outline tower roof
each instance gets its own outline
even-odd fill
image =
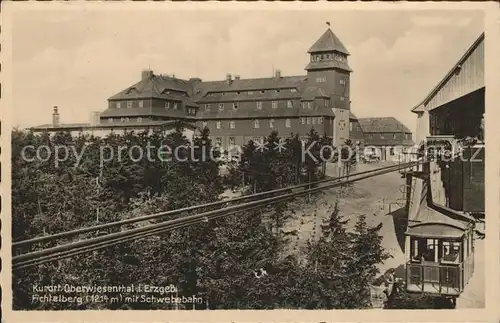
[[[308,51],[308,53],[320,52],[333,51],[337,51],[347,55],[351,55],[348,51],[337,36],[332,32],[329,27],[325,32],[313,45]]]

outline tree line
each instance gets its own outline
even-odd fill
[[[257,210],[245,211],[204,223],[92,252],[18,271],[13,272],[13,309],[162,309],[175,308],[198,309],[353,309],[370,307],[370,284],[378,274],[377,266],[390,256],[381,246],[380,226],[369,227],[364,216],[358,216],[353,231],[346,230],[347,221],[336,204],[332,204],[320,228],[320,238],[309,237],[305,247],[292,253],[286,252],[293,239],[285,230],[285,223],[298,214],[289,203],[282,203]],[[167,134],[161,131],[117,134],[111,134],[103,138],[86,135],[73,136],[69,133],[37,134],[16,130],[12,134],[12,238],[16,241],[178,208],[217,201],[225,189],[241,185],[248,188],[248,193],[266,191],[324,177],[326,167],[321,158],[302,158],[300,151],[301,143],[298,135],[285,138],[287,149],[280,152],[275,149],[257,150],[254,141],[244,145],[240,162],[230,163],[227,175],[220,175],[220,161],[209,159],[194,162],[193,158],[202,154],[202,147],[211,149],[210,131],[206,128],[193,139],[196,148],[192,157],[187,156],[186,161],[136,159],[130,156],[99,166],[99,147],[106,145],[117,147],[121,145],[145,145],[149,142],[159,146],[166,143],[172,148],[191,144],[179,124],[176,131]],[[158,286],[173,285],[179,289],[177,296],[199,296],[204,302],[178,305],[134,302],[124,303],[32,303],[33,284],[43,285],[64,284],[113,286],[143,284]],[[81,163],[76,168],[73,156],[54,168],[54,155],[45,161],[21,159],[21,150],[28,145],[41,146],[73,145],[78,148],[87,147]],[[310,152],[315,156],[326,151],[320,148],[330,143],[312,130],[305,142],[315,143]],[[277,143],[283,139],[274,131],[267,139],[267,143]],[[34,248],[51,247],[53,243],[45,243]],[[97,235],[89,232],[83,238]],[[103,232],[110,233],[120,229]]]

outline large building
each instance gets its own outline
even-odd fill
[[[100,122],[107,125],[175,120],[182,120],[195,124],[198,129],[208,127],[215,142],[223,147],[246,144],[250,140],[261,140],[266,137],[275,129],[283,137],[293,134],[304,136],[313,127],[320,135],[325,134],[333,139],[335,144],[339,145],[349,138],[349,116],[350,106],[349,93],[351,69],[348,64],[349,53],[343,44],[331,30],[327,29],[308,51],[310,60],[305,67],[307,74],[296,76],[284,76],[278,70],[273,77],[263,78],[245,79],[227,74],[226,79],[221,81],[203,81],[198,78],[183,80],[174,76],[158,75],[150,70],[143,71],[139,82],[130,86],[108,99],[108,108],[100,116]]]
[[[394,158],[398,159],[403,151],[414,145],[411,131],[403,124],[394,117],[381,117],[379,118],[362,118],[358,119],[360,125],[364,135],[366,149],[370,149],[379,156],[381,160],[389,160]]]

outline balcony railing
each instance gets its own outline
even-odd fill
[[[459,295],[463,289],[463,265],[462,263],[455,265],[431,264],[424,264],[407,262],[406,269],[407,291],[411,292],[415,292],[444,295]]]

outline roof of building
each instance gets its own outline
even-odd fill
[[[175,126],[179,121],[177,120],[171,120],[167,121],[149,121],[139,122],[113,123],[102,123],[98,124],[82,123],[74,123],[62,124],[55,126],[52,124],[46,124],[33,127],[29,128],[30,130],[35,131],[65,131],[92,130],[116,129],[123,128],[134,128],[155,127],[159,127],[159,126],[171,128]],[[183,126],[187,128],[194,128],[193,124],[189,122],[182,122]]]
[[[352,120],[358,120],[358,119],[350,110],[349,112],[349,119]]]
[[[484,31],[475,41],[450,70],[444,77],[429,93],[425,98],[410,110],[415,113],[422,112],[424,107],[427,103],[448,81],[454,74],[457,69],[463,64],[474,51],[484,40],[485,35]]]
[[[332,32],[329,27],[325,32],[312,46],[308,51],[308,53],[321,52],[333,51],[337,51],[346,55],[351,55],[346,48],[342,43],[338,37]]]
[[[411,131],[403,124],[394,117],[381,117],[377,118],[359,118],[358,120],[362,128],[364,133],[398,133],[402,132],[407,133],[411,133]]]

